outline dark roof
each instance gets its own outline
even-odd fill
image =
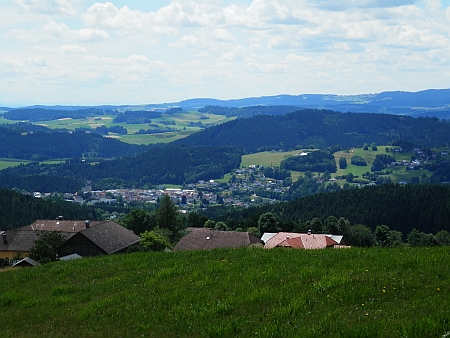
[[[230,248],[243,247],[253,245],[263,245],[263,242],[257,237],[252,234],[245,232],[224,231],[220,231],[203,228],[199,228],[189,233],[178,242],[173,251],[221,248]]]
[[[34,244],[34,242],[37,238],[37,233],[33,231],[8,230],[6,231],[1,231],[0,234],[1,238],[0,239],[0,251],[26,252],[30,252]],[[6,243],[4,243],[3,238],[4,233],[6,236]]]
[[[111,254],[122,250],[132,245],[140,243],[140,237],[136,235],[130,230],[112,221],[110,221],[82,230],[77,234],[84,236],[108,254]]]
[[[22,230],[45,231],[57,231],[69,233],[76,233],[85,229],[86,229],[86,220],[67,220],[55,219],[53,220],[38,220],[31,224],[17,229],[15,230]],[[89,221],[89,226],[92,227],[96,226],[96,225],[104,223],[106,221]]]

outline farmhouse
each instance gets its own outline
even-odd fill
[[[104,254],[110,254],[122,251],[135,244],[139,243],[140,237],[136,235],[131,231],[112,221],[107,222],[103,221],[97,221],[63,220],[61,216],[54,220],[38,220],[32,224],[19,228],[0,232],[1,237],[0,246],[0,258],[14,259],[15,257],[28,256],[35,242],[38,238],[38,233],[42,231],[58,231],[67,239],[66,244],[71,250],[71,252],[84,256],[88,256]]]
[[[263,241],[257,237],[247,232],[223,231],[219,231],[206,228],[188,228],[188,234],[179,241],[173,251],[193,250],[223,248],[252,247],[263,247]]]

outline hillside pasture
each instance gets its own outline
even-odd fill
[[[94,129],[103,126],[108,127],[117,126],[121,126],[129,131],[127,135],[117,135],[111,132],[108,136],[116,138],[127,143],[140,144],[167,143],[183,138],[201,130],[201,127],[194,125],[200,121],[203,125],[214,124],[218,124],[233,120],[235,117],[228,118],[222,115],[206,114],[200,113],[196,111],[186,112],[181,111],[173,114],[162,114],[161,117],[152,119],[151,125],[157,125],[157,128],[148,124],[138,124],[118,123],[112,122],[117,115],[103,115],[90,117],[83,119],[62,118],[57,120],[41,121],[35,124],[47,127],[51,129],[64,129],[73,130],[77,128],[90,128]],[[158,129],[160,132],[156,134],[135,134],[142,129]],[[0,116],[0,123],[14,123],[17,121],[6,120]],[[170,122],[175,122],[175,125],[168,125],[164,123]],[[170,131],[168,128],[176,129]]]
[[[279,166],[282,160],[289,156],[297,155],[303,151],[300,150],[293,151],[284,152],[274,151],[268,151],[249,154],[242,156],[241,167],[248,167],[252,165],[262,165],[267,167],[274,166]]]
[[[450,331],[450,267],[447,263],[449,247],[416,248],[401,247],[394,249],[303,250],[285,249],[228,249],[171,253],[142,253],[115,255],[52,263],[39,267],[9,270],[0,273],[0,311],[6,319],[2,322],[2,337],[8,338],[46,337],[243,337],[434,337],[447,337]]]

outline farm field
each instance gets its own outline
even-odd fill
[[[108,127],[117,126],[121,126],[128,130],[128,135],[117,135],[111,132],[109,137],[117,138],[126,143],[139,144],[168,143],[187,136],[202,129],[196,125],[191,125],[191,123],[196,124],[200,122],[204,125],[211,124],[221,124],[235,119],[235,117],[226,117],[222,115],[205,114],[194,111],[190,112],[180,112],[172,114],[163,114],[162,117],[152,119],[151,124],[156,125],[161,129],[161,133],[155,134],[136,134],[140,129],[150,129],[149,124],[138,124],[116,123],[113,122],[115,115],[104,115],[91,117],[84,119],[63,118],[58,120],[40,121],[34,124],[47,127],[51,129],[64,129],[73,130],[77,128],[90,128],[94,129],[103,126]],[[8,120],[0,116],[0,124],[10,124],[17,123],[17,121]],[[164,124],[169,122],[175,124]],[[168,128],[177,129],[173,131]],[[167,132],[163,130],[168,129]]]
[[[311,251],[287,249],[227,249],[170,253],[142,253],[115,255],[52,263],[38,267],[0,271],[0,312],[6,317],[2,324],[2,338],[35,337],[37,332],[42,337],[297,337],[444,337],[450,333],[450,268],[447,262],[449,247],[414,248],[401,247],[393,249],[369,249],[353,248],[345,250],[328,249]]]
[[[129,131],[127,135],[117,135],[111,132],[109,137],[117,138],[124,142],[136,144],[168,143],[187,136],[202,129],[198,126],[191,126],[191,123],[195,123],[202,122],[203,125],[210,124],[219,124],[235,119],[233,118],[228,118],[222,115],[205,114],[194,111],[192,112],[182,112],[171,114],[165,114],[161,117],[152,119],[151,124],[156,125],[161,129],[161,133],[155,134],[136,134],[140,129],[150,129],[149,124],[139,124],[113,123],[114,115],[106,115],[91,117],[84,119],[73,119],[69,118],[47,121],[41,121],[36,125],[41,125],[52,129],[63,128],[71,130],[78,128],[90,128],[94,129],[103,126],[108,127],[117,126],[121,126]],[[177,129],[176,131],[169,130],[166,132],[163,131],[168,128]],[[176,123],[172,125],[166,125],[167,122]],[[4,120],[9,122],[3,123],[13,123],[14,121]]]

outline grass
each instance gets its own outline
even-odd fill
[[[106,115],[91,117],[84,119],[71,119],[71,118],[47,121],[41,121],[37,124],[53,129],[60,128],[65,128],[71,130],[78,128],[96,128],[100,126],[104,126],[108,127],[115,126],[122,126],[128,130],[128,135],[109,135],[124,142],[136,144],[168,143],[187,136],[202,129],[196,126],[191,128],[190,123],[202,122],[204,125],[209,124],[220,124],[235,119],[235,117],[228,118],[222,115],[206,114],[200,113],[196,111],[186,112],[185,111],[173,114],[163,114],[162,117],[152,119],[152,123],[157,125],[163,130],[167,128],[164,122],[170,121],[174,121],[176,125],[169,125],[170,128],[179,129],[176,131],[170,131],[158,134],[142,134],[136,135],[135,133],[141,129],[149,129],[148,124],[137,124],[113,123],[114,115]],[[15,121],[10,121],[3,118],[0,122],[5,121],[4,123],[12,123]],[[206,115],[207,119],[200,119]]]
[[[275,166],[279,166],[282,160],[289,156],[295,155],[300,153],[303,151],[297,150],[293,151],[283,152],[274,152],[268,151],[251,154],[246,155],[242,156],[241,166],[248,167],[251,165]]]
[[[450,248],[404,248],[393,249],[362,249],[309,251],[282,249],[276,250],[246,249],[199,251],[172,253],[141,253],[90,258],[75,261],[59,262],[33,268],[11,270],[0,273],[0,312],[2,316],[2,337],[35,337],[38,331],[40,337],[317,337],[441,337],[450,331],[450,307],[449,284],[450,268],[447,262]]]

